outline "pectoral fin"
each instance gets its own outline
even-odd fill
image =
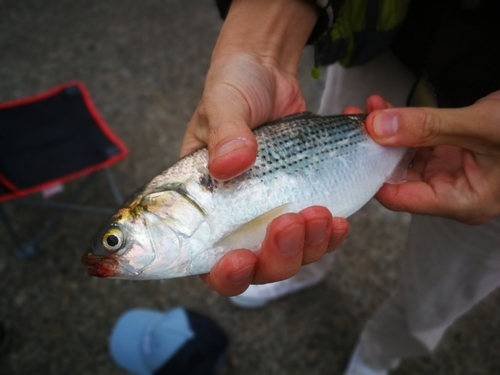
[[[267,228],[271,221],[277,217],[285,213],[290,212],[290,204],[284,204],[265,213],[246,223],[230,234],[218,242],[216,246],[226,247],[232,249],[246,248],[254,251],[258,250],[265,236]]]

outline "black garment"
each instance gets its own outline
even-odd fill
[[[377,31],[375,27],[377,20],[378,9],[382,0],[367,0],[368,11],[367,29],[357,36],[353,56],[349,66],[363,64],[375,57],[389,46],[400,60],[418,76],[425,75],[434,88],[438,107],[461,107],[473,104],[477,100],[495,91],[500,90],[500,0],[412,0],[405,20],[400,27],[391,30]],[[309,40],[315,42],[316,60],[319,65],[332,64],[344,56],[346,47],[343,40],[332,41],[331,35],[326,34],[324,18],[320,12],[319,20]],[[335,20],[345,0],[332,0],[327,3],[333,10]],[[222,17],[227,15],[231,0],[216,0]]]
[[[392,43],[392,49],[398,58],[417,75],[425,74],[434,87],[439,107],[464,107],[493,92],[500,89],[500,1],[496,0],[414,0],[411,4],[407,17]]]
[[[307,44],[312,44],[323,35],[329,31],[333,22],[333,17],[336,17],[340,8],[345,0],[308,0],[310,3],[315,4],[318,11],[318,20],[308,40]],[[225,20],[232,2],[232,0],[216,0],[216,2],[221,18]]]
[[[229,343],[228,337],[219,325],[210,318],[191,310],[186,310],[187,315],[191,329],[195,332],[195,337],[189,341],[176,352],[174,356],[167,361],[161,368],[155,371],[154,375],[211,375],[219,361],[227,350]]]

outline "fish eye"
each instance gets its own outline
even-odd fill
[[[109,251],[115,252],[121,248],[123,243],[123,234],[119,229],[113,228],[114,229],[111,229],[103,236],[102,241],[102,245]]]

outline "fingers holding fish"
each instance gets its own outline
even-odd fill
[[[212,289],[225,296],[233,296],[243,293],[253,281],[258,261],[257,255],[249,250],[241,249],[232,251],[223,256],[219,262],[214,266],[210,273],[206,274],[200,276]]]
[[[302,265],[310,264],[319,260],[327,252],[331,252],[335,250],[337,246],[341,243],[347,234],[348,228],[347,219],[337,218],[341,220],[335,220],[335,229],[334,226],[332,216],[329,210],[324,207],[318,206],[313,206],[299,212],[306,221],[305,228],[305,241],[303,255]],[[342,224],[347,222],[347,231],[345,225]],[[334,234],[334,228],[336,232]]]
[[[357,107],[353,106],[349,106],[344,109],[343,114],[347,115],[362,114],[363,112],[362,110]]]
[[[477,154],[499,156],[500,132],[497,125],[500,120],[500,91],[497,91],[468,106],[459,108],[446,108],[412,107],[391,109],[375,113],[367,118],[367,130],[377,143],[389,146],[409,146],[416,147],[446,145],[451,145],[471,150]]]
[[[451,146],[435,146],[437,147],[420,149],[415,158],[415,166],[408,175],[408,181],[400,185],[384,185],[375,196],[384,206],[391,210],[446,217],[471,225],[483,224],[498,216],[500,212],[500,203],[498,181],[500,181],[500,167],[487,169],[479,164],[471,151]]]
[[[372,111],[393,108],[393,106],[379,95],[371,95],[366,101],[366,108],[365,113],[371,113]],[[353,106],[349,106],[344,109],[343,114],[349,115],[350,114],[360,114],[364,112],[360,108]]]
[[[225,181],[239,175],[249,169],[255,160],[257,152],[257,147],[255,139],[250,129],[245,125],[238,124],[237,122],[232,122],[226,126],[220,125],[214,125],[207,140],[210,157],[208,167],[211,176],[220,181]],[[186,155],[206,145],[206,144],[200,141],[198,136],[195,135],[195,129],[188,129],[185,136],[183,147],[181,151],[181,156]],[[239,132],[237,137],[232,135],[232,131]],[[198,132],[203,132],[206,130],[201,130]],[[194,124],[192,127],[198,126]]]
[[[258,262],[253,284],[267,283],[284,280],[294,276],[299,270],[301,266],[315,262],[322,258],[325,253],[334,251],[345,239],[349,230],[349,224],[345,218],[332,218],[331,212],[327,208],[319,206],[312,206],[301,211],[297,214],[286,214],[274,220],[269,227],[261,249],[258,254]]]
[[[377,95],[371,95],[366,101],[366,113],[369,113],[376,110],[381,110],[386,109],[393,108],[393,105],[386,101],[381,96]]]
[[[238,97],[237,93],[231,93],[231,88],[223,90],[219,89],[212,93],[206,94],[204,99],[199,105],[188,126],[181,151],[181,156],[185,155],[207,145],[209,153],[208,168],[212,177],[224,181],[243,173],[254,163],[257,152],[257,145],[255,137],[249,127],[249,116],[244,99]],[[231,108],[238,107],[238,102],[242,110],[229,110],[221,111],[218,106],[212,103],[227,103],[230,99],[233,103]]]
[[[482,224],[497,216],[500,212],[499,186],[500,176],[500,133],[498,126],[500,118],[500,92],[495,92],[466,107],[458,108],[445,108],[415,107],[391,109],[373,112],[366,120],[367,131],[377,143],[388,146],[403,146],[421,147],[413,159],[413,167],[409,170],[407,183],[397,186],[383,186],[376,197],[383,204],[390,209],[415,213],[447,217],[468,224]]]
[[[270,223],[259,253],[244,249],[233,250],[223,256],[212,269],[210,273],[200,276],[212,289],[225,296],[232,296],[240,294],[246,290],[250,284],[261,284],[283,280],[291,277],[297,273],[302,263],[302,257],[304,245],[306,221],[300,214],[286,214],[277,218]]]
[[[250,284],[263,284],[288,279],[296,274],[302,264],[302,259],[305,237],[306,220],[299,214],[285,214],[274,220],[270,224],[260,250],[257,254],[245,249],[233,250],[223,256],[212,269],[210,273],[201,276],[204,281],[214,290],[225,296],[232,296],[240,294],[246,290]]]
[[[209,171],[212,177],[225,181],[241,174],[251,167],[257,155],[257,144],[251,130],[267,122],[288,114],[305,110],[305,103],[296,80],[278,69],[262,62],[254,56],[245,54],[237,54],[230,59],[224,58],[213,58],[206,80],[203,96],[188,126],[181,152],[181,157],[206,145],[209,152]],[[275,105],[277,97],[281,99],[279,103]]]
[[[217,263],[209,274],[201,275],[202,279],[213,289],[223,295],[230,296],[240,294],[251,284],[260,284],[284,280],[293,276],[299,271],[301,265],[312,263],[320,259],[327,252],[331,252],[337,249],[347,236],[349,229],[349,222],[343,218],[332,218],[329,210],[324,207],[314,206],[303,210],[297,214],[288,214],[275,219],[269,226],[265,240],[258,255],[246,249],[235,250],[228,253]]]
[[[333,217],[331,221],[331,225],[332,229],[331,228],[330,236],[326,252],[333,252],[344,242],[348,235],[350,229],[350,225],[348,221],[344,218],[338,217]]]
[[[279,281],[287,279],[295,275],[299,270],[302,264],[303,253],[305,241],[306,222],[302,215],[290,213],[281,216],[271,222],[268,228],[265,239],[258,254],[258,262],[253,283],[260,284]]]

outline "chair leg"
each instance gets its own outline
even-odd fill
[[[54,226],[58,223],[61,218],[69,209],[69,207],[62,207],[57,209],[50,219],[43,228],[35,237],[30,243],[31,247],[26,250],[28,251],[36,251],[36,247],[46,236]],[[79,186],[75,192],[71,195],[67,203],[72,204],[77,201],[80,196],[84,191],[94,176],[93,174],[89,174]]]
[[[14,229],[6,213],[0,205],[0,218],[4,223],[7,230],[16,247],[16,254],[20,257],[25,258],[29,257],[32,249],[31,246],[23,244]],[[23,256],[24,253],[27,256]],[[31,254],[32,255],[35,253]]]
[[[26,259],[31,257],[36,254],[38,244],[44,239],[52,228],[56,225],[63,215],[70,208],[62,206],[62,207],[56,208],[56,211],[38,234],[28,243],[22,243],[13,228],[4,210],[0,210],[0,214],[16,246],[16,255],[21,258]],[[93,177],[93,174],[89,174],[78,187],[76,191],[72,194],[67,202],[71,205],[79,198]]]
[[[123,205],[123,198],[120,192],[112,174],[110,170],[106,166],[103,170],[116,203],[119,205]]]
[[[76,191],[70,196],[69,200],[63,203],[53,202],[47,202],[31,200],[24,198],[17,203],[32,205],[36,205],[55,208],[55,212],[35,237],[29,243],[23,243],[15,231],[5,211],[0,206],[0,217],[4,223],[16,247],[16,255],[21,258],[30,258],[36,254],[38,245],[47,235],[50,231],[59,221],[66,211],[71,210],[76,210],[109,215],[116,211],[113,209],[94,207],[87,207],[74,204],[86,188],[95,174],[89,174],[78,187]],[[104,168],[103,170],[111,190],[113,196],[117,204],[120,205],[123,203],[123,199],[112,175],[108,168]]]

